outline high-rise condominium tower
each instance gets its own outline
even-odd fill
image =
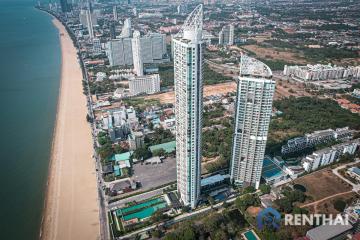
[[[92,14],[90,10],[89,9],[87,10],[86,11],[87,27],[89,35],[90,40],[92,41],[95,36],[94,35],[93,23]]]
[[[231,25],[224,26],[220,32],[219,33],[219,45],[230,45],[228,46],[234,45],[234,26],[233,24],[229,24]]]
[[[237,87],[237,95],[235,113],[235,124],[233,140],[231,165],[230,172],[232,182],[237,185],[245,187],[250,185],[258,188],[259,186],[264,156],[272,108],[273,97],[275,89],[275,81],[272,80],[272,71],[266,64],[242,54],[240,66],[240,74]]]
[[[202,5],[198,5],[187,18],[181,30],[173,39],[174,68],[175,90],[176,139],[177,180],[177,188],[183,203],[193,208],[196,207],[200,192],[200,175],[201,153],[202,112],[203,108],[202,100],[203,94],[203,88],[202,84],[203,78],[203,50],[202,35],[203,9]]]
[[[114,21],[118,21],[118,17],[117,8],[116,6],[113,6],[113,17]]]
[[[129,18],[125,19],[121,34],[121,37],[126,38],[127,38],[132,36],[131,25],[131,20],[132,19]]]
[[[140,32],[138,31],[134,31],[133,37],[132,40],[132,47],[133,59],[134,71],[138,77],[143,75],[143,65],[141,51],[140,36]]]
[[[60,0],[61,11],[64,13],[69,12],[70,12],[70,8],[68,3],[67,0]]]

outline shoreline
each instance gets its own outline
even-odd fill
[[[43,210],[39,235],[40,239],[97,239],[100,234],[99,212],[97,194],[97,185],[95,173],[95,165],[92,158],[93,151],[90,125],[84,120],[87,113],[86,102],[86,98],[82,92],[82,70],[77,58],[77,51],[65,27],[59,20],[52,16],[52,22],[59,32],[61,51],[61,71],[56,116],[52,138],[51,151]]]

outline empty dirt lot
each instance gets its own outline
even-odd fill
[[[304,86],[300,83],[288,82],[290,81],[277,80],[276,86],[276,90],[274,99],[277,100],[284,98],[290,97],[291,96],[298,97],[307,96],[311,96],[311,94],[305,91],[305,86]]]
[[[307,190],[305,194],[312,197],[312,200],[307,200],[306,204],[307,203],[313,202],[330,196],[336,194],[344,192],[351,191],[352,187],[348,184],[343,181],[331,172],[330,168],[325,169],[306,176],[300,178],[294,181],[295,184],[299,184],[304,186]]]
[[[341,200],[347,203],[352,203],[358,196],[356,193],[352,192],[343,194],[336,196],[334,197],[310,206],[309,207],[305,207],[312,213],[318,213],[335,214],[340,213],[334,208],[334,204],[337,200]]]
[[[208,85],[204,86],[204,97],[211,96],[211,95],[224,94],[231,92],[236,92],[236,83],[234,82],[227,82],[225,83],[218,84],[212,85]],[[146,95],[145,99],[157,99],[163,104],[170,103],[174,103],[175,95],[174,96],[174,91],[170,91],[172,92],[169,92],[147,96]]]

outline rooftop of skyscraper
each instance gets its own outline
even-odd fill
[[[272,72],[270,68],[267,65],[260,61],[254,58],[252,58],[244,54],[241,55],[240,70],[240,76],[247,76],[258,77],[271,78],[272,76]]]
[[[201,40],[202,35],[203,17],[203,8],[202,4],[200,4],[189,14],[184,23],[181,29],[177,35],[176,34],[176,38],[182,38],[193,41]]]

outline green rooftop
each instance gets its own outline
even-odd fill
[[[110,160],[115,161],[117,162],[130,160],[130,157],[133,153],[133,151],[128,152],[119,154],[114,154],[110,159]]]
[[[176,147],[176,141],[173,141],[165,143],[152,146],[149,147],[149,148],[152,153],[155,151],[163,149],[166,153],[170,153],[174,151],[175,151]]]

